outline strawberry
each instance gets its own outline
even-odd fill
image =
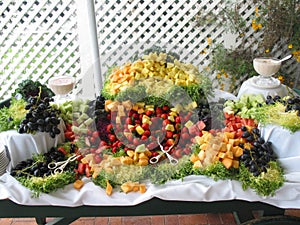
[[[166,138],[168,138],[168,139],[173,137],[173,132],[171,131],[167,131],[166,134]]]
[[[153,114],[153,111],[149,110],[147,110],[145,114],[149,117]]]
[[[102,161],[102,157],[101,159],[100,155],[95,155],[94,158],[95,163],[97,164],[101,162]]]
[[[97,131],[95,131],[92,133],[92,137],[97,138],[99,137],[99,132]]]
[[[167,113],[163,113],[163,115],[162,113],[160,117],[165,120],[168,118],[168,114]]]
[[[70,131],[66,131],[64,134],[65,138],[70,141],[73,141],[75,139],[75,135],[74,132]]]
[[[166,145],[166,146],[170,147],[171,146],[174,144],[174,140],[170,138],[168,140],[167,138]]]
[[[67,151],[62,147],[58,147],[57,150],[61,152],[65,155],[67,154]]]
[[[175,152],[175,157],[177,158],[181,158],[182,156],[182,150],[178,149],[176,149]]]
[[[161,108],[160,107],[156,107],[156,110],[155,111],[157,116],[160,116],[163,112]]]
[[[78,165],[77,170],[79,174],[83,175],[85,172],[86,164],[80,162],[79,164],[78,162]]]
[[[162,107],[163,112],[164,111],[169,111],[169,106],[165,105]]]
[[[106,129],[107,133],[110,133],[108,134],[113,133],[113,126],[114,125],[111,124],[107,125]]]
[[[152,134],[151,133],[149,130],[145,130],[143,134],[144,135],[147,137],[148,137]]]
[[[109,141],[112,143],[116,141],[116,136],[112,134],[111,134],[107,137],[109,137]]]
[[[149,137],[143,134],[141,137],[141,140],[147,140],[148,138]]]
[[[91,177],[91,168],[87,165],[85,168],[85,173],[86,177]]]
[[[136,146],[140,145],[140,142],[138,138],[134,138],[133,141],[133,145]]]
[[[140,126],[145,130],[149,130],[149,124],[145,123]]]
[[[180,137],[185,140],[186,140],[190,139],[190,135],[187,133],[182,133]]]
[[[128,126],[129,123],[131,125],[132,124],[132,120],[131,117],[127,117],[125,121],[125,122]]]

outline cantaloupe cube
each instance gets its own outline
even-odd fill
[[[226,143],[222,142],[221,143],[220,151],[222,152],[226,152],[227,151],[227,147]]]
[[[227,151],[226,153],[226,157],[229,157],[227,158],[233,159],[234,157],[233,156],[233,152],[231,151]]]
[[[192,154],[190,158],[190,160],[193,164],[194,163],[199,160],[200,160],[198,156],[199,155],[193,154]]]
[[[234,139],[235,133],[233,132],[225,132],[224,135],[229,139]]]
[[[233,160],[232,163],[232,167],[237,169],[238,167],[239,169],[239,161],[237,160]]]
[[[144,184],[140,184],[139,187],[139,192],[141,193],[145,193],[146,191],[146,185]]]
[[[228,151],[232,151],[233,147],[233,145],[228,143],[226,146],[226,150]]]
[[[233,162],[233,160],[229,158],[225,157],[227,158],[223,158],[222,162],[224,166],[228,169],[232,166]]]
[[[243,149],[242,148],[238,146],[234,146],[233,149],[233,151],[234,157],[238,157],[237,158],[241,156],[243,153]]]
[[[218,157],[222,159],[225,158],[226,154],[227,153],[221,152],[219,152],[218,155]]]

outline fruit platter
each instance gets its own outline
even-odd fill
[[[8,198],[24,204],[51,204],[72,206],[83,205],[130,205],[145,201],[155,196],[164,199],[192,201],[208,201],[238,199],[253,201],[260,201],[283,207],[299,207],[300,199],[286,193],[299,185],[300,168],[294,161],[300,158],[300,153],[292,142],[289,150],[280,148],[280,143],[268,133],[269,126],[274,126],[286,133],[286,141],[294,140],[300,129],[300,96],[269,96],[265,98],[259,94],[245,94],[238,98],[227,98],[215,92],[209,79],[198,71],[197,67],[180,61],[178,56],[173,53],[151,51],[146,52],[123,65],[111,67],[105,75],[105,82],[101,92],[95,98],[87,99],[76,98],[58,102],[54,102],[54,94],[48,86],[37,81],[25,80],[13,94],[8,105],[0,108],[0,131],[2,136],[13,131],[15,135],[23,135],[36,136],[42,133],[50,140],[58,140],[44,151],[32,152],[22,146],[14,151],[30,152],[32,157],[24,158],[10,156],[10,162],[5,174],[0,177],[1,198]],[[292,154],[281,151],[288,151]]]

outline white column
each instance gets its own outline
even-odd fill
[[[99,95],[103,84],[103,80],[101,72],[100,63],[99,51],[97,37],[97,33],[95,17],[94,2],[93,0],[76,0],[77,8],[78,32],[79,49],[80,53],[81,74],[82,80],[82,97],[93,97]]]

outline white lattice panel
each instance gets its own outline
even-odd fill
[[[241,39],[233,40],[231,35],[228,40],[223,23],[207,24],[197,28],[194,18],[200,11],[206,14],[213,13],[217,15],[220,10],[226,6],[226,0],[183,0],[94,0],[98,43],[102,74],[104,74],[110,66],[127,62],[132,56],[155,45],[176,53],[180,56],[182,61],[191,62],[202,70],[209,64],[211,56],[210,52],[213,46],[208,44],[208,36],[215,43],[233,43],[238,49]],[[84,45],[83,40],[79,44],[77,32],[90,34],[88,29],[82,28],[78,29],[78,10],[86,10],[75,7],[90,0],[5,0],[0,1],[0,12],[1,16],[0,25],[1,29],[0,42],[1,46],[0,51],[1,58],[0,63],[0,99],[4,99],[10,96],[11,91],[15,89],[18,83],[26,78],[37,79],[44,83],[54,74],[70,74],[79,80],[84,77],[81,73],[82,66],[81,62],[88,58],[92,52],[79,52],[79,47]],[[240,13],[247,22],[250,28],[253,14],[256,6],[247,4],[245,0],[243,6],[239,9]],[[254,33],[251,28],[245,34],[247,38],[247,44],[255,49],[256,45],[252,43],[253,37],[259,38],[262,33]],[[285,65],[287,73],[296,73],[296,64],[291,61]],[[288,52],[277,51],[275,56],[281,57]],[[87,61],[86,67],[93,67],[95,63]],[[93,12],[86,12],[89,17],[94,17]],[[210,75],[213,80],[215,75],[211,71]]]
[[[11,92],[16,88],[18,83],[27,78],[45,83],[52,76],[58,74],[67,74],[73,76],[78,76],[80,69],[77,37],[76,22],[76,9],[74,1],[70,0],[58,1],[59,0],[47,1],[26,0],[28,1],[1,1],[0,9],[1,17],[0,24],[1,30],[0,41],[1,45],[0,52],[1,57],[0,66],[0,99],[4,99],[10,97]]]
[[[241,40],[237,38],[235,41],[231,40],[226,40],[225,29],[222,23],[216,23],[197,28],[193,19],[200,10],[205,14],[212,13],[216,15],[223,7],[227,7],[224,0],[210,1],[212,0],[191,0],[183,1],[175,0],[171,1],[163,0],[154,0],[150,1],[140,0],[117,1],[101,0],[95,0],[96,16],[101,63],[103,74],[111,66],[116,64],[119,65],[128,61],[135,53],[140,52],[155,45],[162,47],[168,51],[172,51],[178,53],[183,61],[192,63],[199,66],[199,70],[203,70],[210,60],[210,51],[212,47],[207,41],[208,36],[215,43],[235,42],[235,47],[239,47]],[[244,5],[239,8],[239,12],[245,20],[250,29],[245,33],[247,40],[246,46],[250,46],[255,49],[258,46],[253,43],[255,38],[261,37],[262,33],[254,32],[251,28],[251,24],[255,10],[255,5],[250,5],[244,0]],[[291,61],[285,65],[286,73],[293,73],[297,72],[295,61]],[[281,57],[288,53],[274,50],[274,56]],[[199,54],[202,52],[206,52],[206,54]],[[215,76],[211,73],[213,80]]]
[[[213,39],[217,39],[223,31],[222,29],[216,29],[213,25],[202,30],[197,29],[193,20],[195,16],[201,8],[208,4],[207,10],[214,10],[216,6],[221,1],[211,1],[210,5],[208,1],[199,1],[195,0],[183,1],[168,1],[164,0],[152,1],[146,1],[135,0],[131,1],[96,1],[96,19],[98,22],[98,37],[102,67],[102,71],[105,72],[107,68],[115,64],[120,64],[126,62],[136,53],[140,53],[144,50],[156,45],[162,47],[166,50],[175,52],[180,55],[182,60],[200,65],[204,65],[209,62],[204,59],[208,56],[199,53],[209,47],[205,39],[209,36]]]

